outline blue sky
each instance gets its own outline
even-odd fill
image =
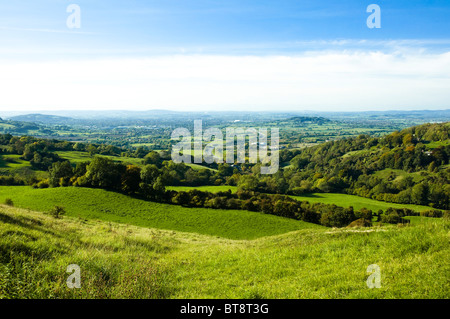
[[[436,109],[449,108],[450,68],[450,1],[384,0],[298,0],[294,1],[240,0],[219,1],[205,0],[121,1],[1,1],[0,6],[0,89],[5,88],[0,103],[0,110],[77,109],[141,109],[162,108],[182,110],[238,109],[269,110],[291,110],[314,109],[327,110]],[[369,29],[366,24],[368,4],[377,3],[381,9],[381,29]],[[76,3],[81,9],[81,29],[68,29],[66,7]]]

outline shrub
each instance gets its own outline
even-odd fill
[[[65,207],[58,206],[56,206],[48,213],[55,218],[61,218],[66,212],[64,208]]]
[[[48,180],[46,179],[44,180],[43,180],[38,183],[37,183],[36,187],[41,189],[44,188],[48,188],[49,186]]]
[[[13,199],[7,198],[5,200],[5,205],[12,206],[14,206],[14,204],[12,200]]]
[[[359,219],[370,220],[368,221],[372,220],[373,213],[372,210],[366,209],[367,208],[363,208],[355,212],[355,217]]]
[[[344,227],[348,225],[356,219],[355,215],[352,208],[345,208],[333,207],[329,210],[324,212],[321,217],[320,222],[323,225],[329,227]]]
[[[397,212],[392,212],[394,213],[387,214],[382,216],[381,221],[383,223],[398,224],[400,223],[405,224],[410,222],[410,221],[401,217]]]
[[[443,216],[443,218],[447,220],[450,219],[450,211],[449,210],[445,210],[447,211],[444,211]]]
[[[443,212],[439,210],[428,210],[420,212],[420,216],[429,217],[441,217],[443,216]]]
[[[365,219],[363,217],[352,222],[347,226],[348,228],[355,227],[371,227],[372,225],[372,224],[371,220]]]

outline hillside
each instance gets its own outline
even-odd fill
[[[199,208],[190,208],[174,205],[151,202],[137,199],[113,192],[97,189],[69,187],[60,188],[36,189],[26,186],[0,186],[0,203],[4,202],[6,198],[10,198],[16,206],[46,212],[50,210],[56,205],[63,206],[66,210],[68,216],[78,217],[90,220],[101,220],[139,226],[197,233],[233,239],[251,239],[284,233],[306,228],[321,228],[320,226],[296,220],[248,211]]]
[[[448,236],[449,220],[425,218],[431,222],[422,222],[406,227],[389,226],[370,232],[322,229],[302,229],[294,232],[252,240],[231,240],[197,234],[151,229],[115,223],[69,217],[56,219],[42,213],[0,205],[0,298],[215,298],[426,298],[448,298],[449,284],[447,276],[450,270]],[[65,282],[68,276],[65,268],[70,264],[78,264],[82,270],[81,289],[67,289]],[[368,289],[366,268],[372,264],[380,265],[381,272],[381,289]]]
[[[307,201],[313,203],[319,203],[334,204],[343,207],[352,207],[357,210],[364,208],[370,209],[375,212],[379,210],[385,211],[388,207],[401,208],[406,208],[414,210],[418,212],[431,209],[430,207],[417,205],[388,203],[358,196],[352,195],[333,193],[312,193],[308,194],[305,194],[301,196],[290,196],[293,198],[300,201]],[[237,191],[237,187],[233,186],[194,186],[190,187],[182,186],[171,186],[166,189],[177,191],[188,191],[195,190],[211,192],[223,192],[229,190],[234,193]]]
[[[57,115],[35,114],[28,114],[24,115],[21,115],[10,117],[10,120],[14,121],[27,122],[39,123],[48,124],[66,124],[74,121],[73,120],[73,119],[69,117],[57,116]]]
[[[426,124],[397,131],[380,138],[373,137],[366,135],[329,142],[316,146],[296,151],[286,151],[281,155],[285,160],[290,159],[289,173],[284,175],[286,182],[286,191],[290,191],[295,195],[317,192],[332,193],[345,193],[393,203],[424,205],[442,209],[450,209],[450,190],[447,186],[450,182],[450,123],[441,123],[437,124]]]

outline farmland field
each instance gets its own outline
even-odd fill
[[[308,201],[313,203],[320,202],[318,203],[334,204],[338,206],[347,207],[351,206],[356,210],[360,209],[364,207],[373,211],[376,212],[380,209],[384,211],[389,207],[398,208],[408,208],[417,211],[431,210],[431,207],[418,205],[390,203],[357,196],[353,195],[330,193],[313,193],[305,195],[301,196],[290,196],[293,198],[300,201]]]
[[[167,188],[168,190],[181,191],[188,191],[196,189],[196,190],[215,193],[218,192],[225,192],[229,190],[233,193],[237,192],[237,188],[238,187],[234,186],[220,185],[222,186],[168,186]]]
[[[407,208],[419,211],[429,210],[432,207],[418,205],[390,203],[352,195],[332,193],[312,193],[310,194],[306,194],[302,196],[289,196],[300,201],[307,201],[313,203],[317,203],[334,204],[338,206],[347,207],[353,206],[356,211],[364,207],[373,211],[376,212],[380,209],[384,211],[389,207],[400,208]],[[169,186],[167,189],[178,191],[188,191],[194,189],[211,192],[215,192],[231,190],[233,193],[237,191],[237,187],[233,186],[200,186],[196,187],[174,186]]]
[[[54,153],[58,154],[61,158],[69,160],[72,163],[77,163],[82,162],[91,161],[93,157],[89,155],[90,154],[86,152],[74,151],[59,151]],[[117,156],[101,155],[95,155],[97,156],[104,157],[112,160],[115,161],[132,164],[137,165],[142,165],[142,159],[138,158],[126,157]]]
[[[25,186],[0,186],[0,202],[4,202],[6,198],[11,198],[16,206],[46,212],[58,205],[65,207],[68,216],[78,217],[88,219],[98,219],[106,221],[125,223],[132,225],[197,233],[234,239],[250,239],[289,232],[305,228],[321,228],[321,226],[286,218],[254,212],[238,210],[227,210],[200,208],[190,208],[173,205],[156,203],[137,199],[116,193],[98,189],[78,188],[74,187],[42,189],[35,189]]]

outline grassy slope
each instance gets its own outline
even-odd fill
[[[204,234],[234,239],[250,239],[293,231],[304,228],[316,228],[321,226],[285,218],[254,212],[235,210],[220,210],[201,208],[190,208],[174,205],[162,204],[140,200],[116,193],[98,189],[78,188],[74,187],[42,189],[36,189],[26,186],[0,186],[0,202],[4,202],[6,198],[11,198],[16,206],[41,211],[48,211],[56,205],[64,206],[68,215],[78,217],[124,223],[140,226],[199,233]]]
[[[313,203],[317,202],[330,204],[334,204],[338,206],[346,207],[353,206],[355,210],[365,207],[372,210],[376,212],[380,209],[384,211],[389,207],[400,208],[408,208],[412,209],[416,211],[422,211],[432,209],[431,207],[418,205],[406,204],[401,204],[391,203],[373,200],[368,198],[361,197],[353,195],[330,193],[313,193],[302,196],[290,196],[293,198],[302,201],[308,201]]]
[[[237,187],[235,186],[219,185],[221,186],[171,186],[165,187],[169,190],[180,191],[188,191],[196,189],[197,190],[214,193],[220,192],[224,192],[230,190],[234,193],[237,191]]]
[[[319,203],[334,204],[338,206],[346,207],[353,206],[355,210],[365,207],[376,212],[380,209],[384,211],[389,207],[400,208],[409,208],[418,211],[422,211],[431,209],[431,207],[417,205],[389,203],[370,199],[353,195],[330,193],[313,193],[300,196],[289,196],[295,199],[302,201],[308,201],[312,203],[321,202]],[[231,190],[236,193],[237,187],[231,186],[202,186],[194,187],[172,186],[167,188],[169,189],[179,191],[188,191],[192,189],[196,189],[205,191],[214,192]]]
[[[77,151],[56,151],[58,152],[54,152],[59,155],[61,158],[69,160],[71,163],[75,164],[81,162],[92,161],[93,157],[89,156],[89,153],[85,152]],[[98,156],[108,158],[112,160],[135,165],[139,166],[143,165],[142,164],[143,159],[139,158],[127,157],[114,156],[104,155],[96,155]]]
[[[291,233],[251,240],[230,240],[189,233],[158,230],[98,221],[85,221],[69,217],[57,220],[43,214],[0,205],[0,297],[37,298],[261,298],[448,298],[450,289],[448,275],[450,270],[448,233],[450,222],[440,219],[405,227],[389,226],[373,232],[347,232],[343,230],[319,229],[304,229]],[[70,290],[66,286],[66,266],[73,263],[81,267],[81,289]],[[381,289],[368,289],[366,267],[375,263],[381,267]]]

